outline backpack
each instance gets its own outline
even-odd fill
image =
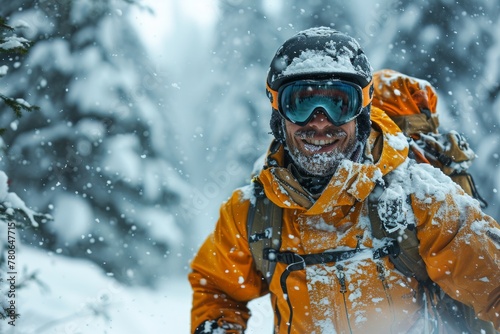
[[[486,203],[477,191],[472,177],[467,170],[475,156],[464,137],[453,130],[443,134],[438,131],[439,122],[436,110],[437,96],[433,88],[427,81],[414,78],[392,70],[382,70],[374,73],[373,79],[374,87],[373,105],[383,110],[400,128],[408,139],[411,157],[418,163],[429,163],[443,171],[466,192],[478,200],[482,207],[487,207]],[[419,242],[416,235],[416,230],[409,224],[402,237],[398,230],[391,232],[390,225],[405,223],[396,221],[402,207],[398,201],[390,203],[393,207],[389,210],[379,210],[378,196],[383,190],[383,185],[377,185],[368,201],[368,211],[373,237],[384,241],[383,246],[373,250],[373,259],[388,256],[397,270],[409,277],[413,277],[419,282],[431,303],[445,324],[460,332],[469,331],[473,333],[498,333],[491,323],[477,318],[472,308],[451,298],[429,279],[425,265],[418,251]],[[262,186],[254,176],[253,180],[255,200],[250,206],[247,220],[248,242],[257,270],[262,273],[269,285],[277,262],[287,263],[286,269],[280,278],[280,282],[283,292],[287,294],[286,279],[291,271],[304,269],[307,264],[332,263],[350,258],[355,255],[359,248],[343,251],[330,251],[319,254],[300,255],[290,252],[280,252],[281,238],[281,228],[283,209],[273,204],[265,195]],[[279,148],[277,144],[271,147],[271,152]],[[391,216],[378,212],[393,212]],[[399,201],[410,201],[409,197]]]
[[[410,157],[420,163],[428,163],[440,169],[456,183],[467,193],[479,201],[482,208],[487,208],[487,203],[478,192],[471,174],[467,172],[475,157],[475,153],[470,147],[465,137],[454,130],[442,133],[438,131],[439,119],[437,111],[437,95],[433,87],[427,81],[408,76],[393,70],[384,69],[373,73],[374,94],[372,104],[385,112],[398,126],[408,139],[410,150]]]

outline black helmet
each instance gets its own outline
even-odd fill
[[[355,39],[336,30],[326,27],[309,28],[300,32],[286,41],[277,51],[271,62],[267,77],[268,98],[272,98],[271,90],[277,92],[280,86],[291,81],[306,79],[314,80],[339,79],[353,82],[364,88],[372,84],[372,73],[370,64],[359,44]],[[370,106],[367,106],[358,118],[358,134],[359,140],[365,141],[369,135],[370,127],[369,112]],[[271,118],[271,128],[276,139],[284,143],[284,136],[282,132],[282,120],[277,110],[273,109],[273,114]]]

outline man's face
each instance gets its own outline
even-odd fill
[[[341,126],[336,126],[330,122],[324,114],[320,111],[316,111],[312,118],[307,124],[300,126],[287,120],[285,122],[286,143],[291,156],[298,168],[312,175],[319,176],[328,176],[333,174],[342,160],[346,158],[350,158],[358,146],[357,135],[356,119]]]

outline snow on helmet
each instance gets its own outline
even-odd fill
[[[277,92],[281,85],[294,81],[307,79],[312,80],[339,79],[353,82],[364,88],[370,85],[370,96],[373,91],[371,66],[363,50],[355,39],[336,30],[326,27],[317,27],[301,31],[286,41],[277,51],[271,62],[267,77],[267,93],[272,103],[273,95],[277,97],[277,93],[272,95],[271,91]],[[357,118],[358,130],[358,140],[365,142],[370,132],[370,122],[369,118],[370,106],[369,104]],[[285,142],[283,133],[282,118],[278,111],[273,108],[270,126],[275,138],[281,142]]]

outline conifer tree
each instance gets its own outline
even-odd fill
[[[127,283],[154,284],[159,276],[171,271],[177,265],[175,254],[180,247],[185,231],[177,208],[187,188],[170,162],[177,160],[175,151],[169,144],[168,101],[163,97],[164,83],[145,53],[137,35],[127,19],[127,12],[134,1],[111,0],[99,1],[13,1],[2,5],[2,10],[10,22],[24,22],[24,34],[35,42],[24,64],[12,71],[6,90],[8,94],[27,99],[40,106],[40,112],[27,114],[14,131],[5,132],[6,157],[0,163],[9,176],[12,188],[37,210],[52,212],[54,222],[39,225],[39,232],[25,236],[26,242],[64,255],[89,259],[101,266],[105,272]],[[15,59],[3,58],[8,66],[15,67]]]

